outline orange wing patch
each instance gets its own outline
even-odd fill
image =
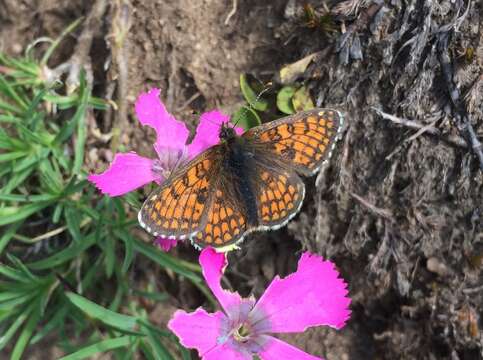
[[[216,190],[213,200],[207,213],[206,222],[203,228],[194,236],[191,239],[194,244],[200,247],[212,246],[217,248],[226,246],[235,243],[241,239],[246,231],[247,225],[245,217],[236,207],[228,202],[225,194],[220,190]]]
[[[324,110],[318,109],[278,120],[261,126],[257,133],[246,135],[258,137],[259,141],[263,143],[271,143],[274,151],[295,166],[296,169],[307,175],[312,174],[318,170],[322,164],[324,160],[330,156],[343,119],[338,112],[331,110]]]
[[[303,182],[296,174],[274,173],[266,170],[262,170],[260,175],[261,179],[258,194],[258,208],[260,223],[260,227],[278,228],[286,224],[299,210],[304,197],[305,188]]]
[[[172,180],[167,181],[159,190],[155,191],[147,198],[138,216],[140,224],[149,232],[156,236],[162,236],[181,239],[189,236],[196,232],[200,226],[205,208],[205,203],[209,196],[210,177],[210,173],[213,169],[213,160],[205,156],[188,164],[186,168],[181,171],[179,176],[175,176]]]

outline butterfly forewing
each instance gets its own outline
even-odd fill
[[[243,136],[250,139],[255,142],[263,143],[270,147],[273,152],[281,157],[296,170],[305,175],[311,175],[318,171],[320,167],[330,156],[340,131],[343,119],[342,115],[337,111],[326,109],[315,109],[310,111],[295,114],[248,130]]]
[[[213,147],[200,155],[183,167],[175,171],[171,177],[164,182],[162,186],[151,193],[143,205],[138,217],[141,225],[153,235],[180,239],[194,235],[203,223],[206,204],[212,190],[212,183],[216,177],[216,173],[219,169],[217,162],[220,148]]]

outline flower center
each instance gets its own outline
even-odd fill
[[[249,324],[245,323],[242,323],[235,331],[233,335],[234,339],[239,342],[245,343],[246,342],[250,339],[250,328]]]

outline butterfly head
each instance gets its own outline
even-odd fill
[[[219,137],[221,141],[226,142],[231,140],[235,138],[236,136],[235,129],[231,126],[230,126],[228,122],[223,122],[225,123],[222,123],[219,134]]]

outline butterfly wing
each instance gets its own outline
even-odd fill
[[[216,187],[207,206],[206,220],[203,226],[198,233],[191,238],[192,243],[196,246],[202,248],[208,246],[218,247],[218,251],[223,251],[221,248],[229,249],[231,245],[235,244],[243,239],[248,227],[246,215],[246,211],[240,206],[241,203],[237,199],[232,189],[232,184],[227,182],[225,177],[221,175],[217,182]]]
[[[229,171],[226,167],[213,185],[214,190],[210,199],[204,224],[200,230],[190,240],[198,247],[214,246],[219,251],[226,251],[232,249],[234,245],[242,241],[246,233],[261,230],[276,229],[284,225],[299,211],[304,197],[305,189],[304,183],[295,171],[285,166],[279,159],[268,156],[253,159],[253,171],[247,171],[246,175],[249,179],[249,190],[253,195],[253,201],[249,200],[252,196],[247,197],[247,193],[239,190],[241,187],[236,177],[229,177]],[[249,215],[253,208],[256,217],[255,221],[251,220]]]
[[[260,230],[271,229],[277,229],[285,225],[290,219],[294,217],[301,207],[305,193],[305,185],[299,176],[293,170],[274,167],[262,167],[259,163],[258,178],[255,188],[257,203]]]
[[[144,203],[138,215],[139,223],[149,232],[155,236],[161,236],[169,238],[181,239],[192,236],[196,233],[204,221],[206,206],[211,195],[212,183],[220,170],[220,160],[221,150],[219,146],[214,146],[201,154],[184,166],[177,170],[157,189],[150,194]]]
[[[276,229],[286,224],[300,209],[304,196],[305,190],[304,183],[294,171],[286,170],[273,165],[269,168],[258,163],[252,183],[252,188],[255,194],[258,219],[258,224],[251,224],[247,217],[247,210],[242,207],[243,200],[237,198],[232,187],[232,183],[226,182],[225,176],[221,175],[220,179],[215,186],[216,188],[207,208],[206,221],[201,229],[191,239],[194,245],[201,248],[211,245],[221,251],[230,250],[233,246],[242,241],[246,233],[259,230]]]
[[[224,161],[227,151],[220,146],[212,147],[177,171],[147,198],[139,214],[139,221],[146,230],[156,236],[181,239],[189,237],[194,244],[200,247],[213,246],[222,251],[241,241],[246,233],[251,231],[277,228],[286,224],[300,209],[305,191],[304,184],[294,170],[305,175],[314,174],[329,157],[339,134],[343,119],[339,112],[326,109],[315,109],[310,111],[293,115],[249,130],[242,135],[250,152],[254,154],[254,172],[250,171],[251,188],[255,197],[258,220],[257,224],[247,218],[249,211],[242,206],[245,200],[224,172]]]
[[[326,160],[330,157],[343,124],[343,117],[341,113],[335,110],[321,108],[295,114],[251,129],[244,133],[242,136],[256,144],[262,144],[269,147],[271,151],[283,159],[287,165],[291,166],[300,173],[307,176],[315,174]]]

